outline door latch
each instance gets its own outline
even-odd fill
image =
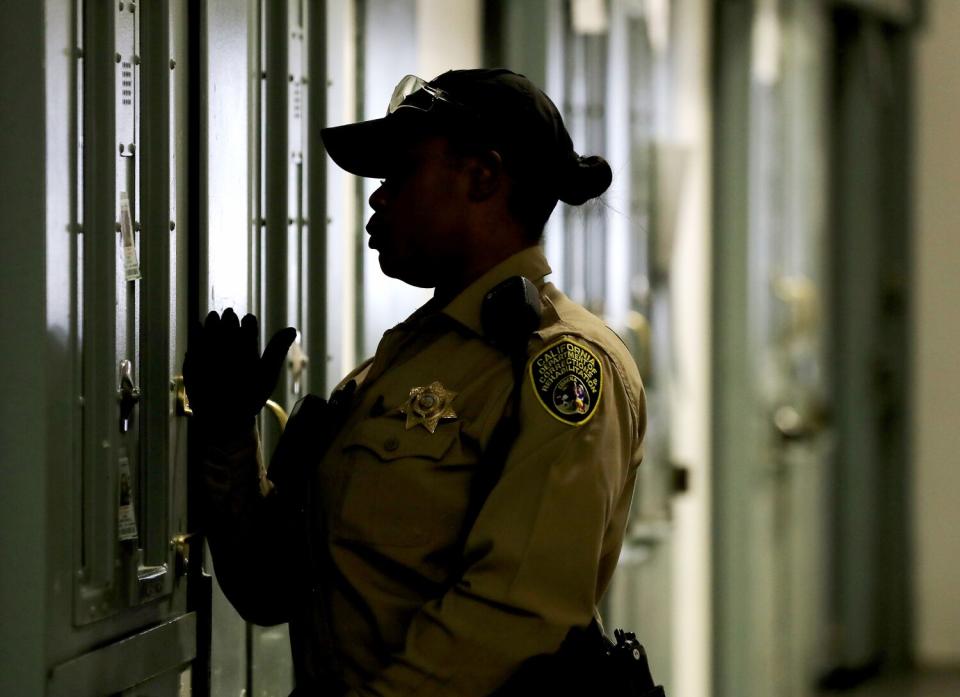
[[[130,429],[130,424],[133,410],[140,400],[141,394],[139,388],[134,385],[132,374],[132,363],[125,359],[120,361],[119,368],[119,376],[120,388],[118,392],[118,398],[120,409],[119,425],[121,433],[127,433]]]
[[[303,379],[305,370],[309,362],[306,352],[304,351],[300,341],[300,335],[298,331],[297,339],[292,344],[288,354],[287,362],[291,377],[291,389],[294,396],[299,397],[303,391]]]
[[[175,392],[176,398],[176,412],[178,416],[192,416],[193,413],[186,390],[183,375],[176,375],[171,382],[171,390]]]
[[[178,579],[187,575],[190,568],[190,556],[193,543],[200,537],[195,533],[177,534],[172,540],[171,544],[175,552],[175,575]]]

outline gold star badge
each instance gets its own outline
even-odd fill
[[[456,419],[457,415],[450,405],[458,393],[445,389],[440,382],[435,381],[426,387],[416,387],[411,390],[407,401],[398,410],[406,415],[405,430],[410,430],[419,424],[431,433],[435,433],[439,421]]]

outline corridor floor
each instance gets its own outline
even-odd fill
[[[960,670],[950,671],[922,672],[880,677],[848,692],[829,694],[844,695],[848,697],[960,697]]]

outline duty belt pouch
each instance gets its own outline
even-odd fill
[[[556,653],[532,658],[525,662],[513,677],[490,697],[525,697],[542,694],[551,697],[666,697],[662,686],[656,686],[650,671],[645,651],[632,633],[615,630],[615,643],[606,637],[595,620],[586,628],[574,628]]]
[[[269,478],[286,495],[303,492],[307,475],[303,461],[304,452],[310,443],[317,425],[324,423],[328,410],[326,400],[309,393],[297,403],[288,421],[287,426],[279,438],[270,462],[268,473]]]
[[[308,394],[298,401],[291,412],[287,425],[278,442],[271,458],[268,476],[273,483],[286,490],[285,494],[303,494],[306,490],[310,471],[307,465],[323,455],[340,428],[350,406],[357,384],[351,380],[345,387],[335,392],[328,401],[314,394]]]
[[[297,687],[292,696],[319,694],[338,695],[346,692],[336,654],[331,643],[330,610],[321,594],[313,594],[320,582],[329,578],[330,562],[326,546],[326,531],[322,524],[325,515],[318,513],[312,482],[313,474],[318,461],[325,453],[341,426],[351,405],[356,383],[351,381],[342,389],[334,393],[329,401],[309,393],[296,404],[273,453],[268,475],[276,486],[276,494],[287,509],[293,512],[298,536],[295,546],[300,550],[299,591],[305,595],[302,600],[313,612],[311,619],[313,630],[308,636],[295,633],[295,625],[306,621],[301,617],[299,623],[291,622],[291,642],[301,642],[300,649],[294,651],[294,665]],[[302,661],[296,660],[305,650],[309,658]]]

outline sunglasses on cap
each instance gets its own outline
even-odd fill
[[[438,101],[467,112],[471,111],[465,105],[455,99],[447,92],[428,83],[420,77],[408,74],[399,81],[394,90],[389,103],[387,112],[388,116],[402,109],[407,108],[425,112],[430,112]]]

